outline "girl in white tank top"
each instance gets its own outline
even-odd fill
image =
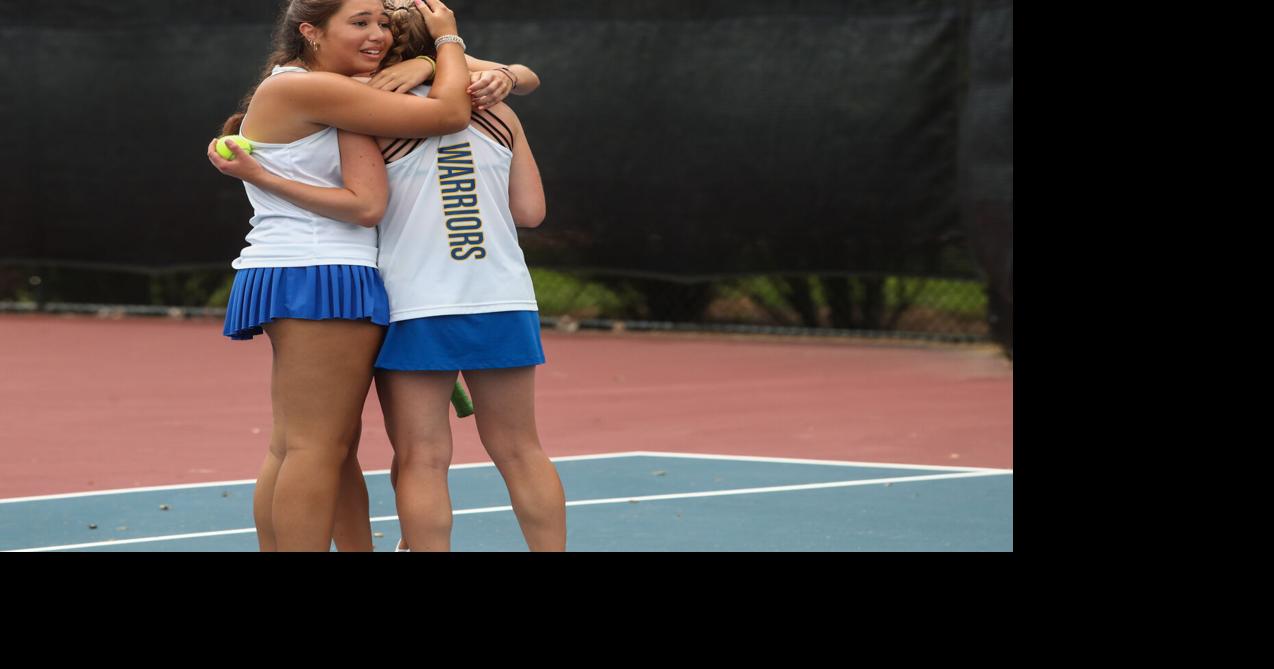
[[[538,227],[545,215],[543,191],[535,161],[517,115],[506,104],[473,113],[471,125],[465,130],[411,143],[381,139],[380,145],[389,164],[390,200],[380,227],[380,269],[390,296],[391,324],[376,363],[376,384],[395,457],[391,477],[396,490],[404,544],[414,550],[449,550],[451,509],[445,469],[430,464],[450,460],[449,397],[458,372],[462,371],[472,394],[481,440],[506,481],[524,536],[531,550],[565,550],[565,497],[557,472],[541,447],[534,420],[534,371],[544,361],[533,287],[517,239],[517,227]],[[397,43],[409,57],[426,46],[396,26]],[[414,20],[404,12],[391,12],[394,19]],[[429,94],[424,87],[414,90],[416,97]]]
[[[336,264],[376,267],[377,235],[375,228],[339,221],[308,210],[246,181],[245,190],[255,212],[250,222],[252,230],[246,237],[249,245],[231,265],[236,269],[259,267],[296,267]],[[252,142],[253,156],[266,170],[280,177],[315,186],[343,188],[337,128],[328,127],[316,133],[290,143]],[[274,67],[272,76],[305,71],[302,67]]]
[[[387,317],[387,298],[375,265],[374,229],[388,199],[384,166],[371,135],[424,138],[465,128],[469,119],[468,73],[453,14],[440,0],[415,0],[416,10],[434,33],[447,38],[438,42],[436,83],[430,99],[397,95],[351,81],[348,77],[377,68],[392,40],[388,14],[379,0],[291,0],[280,18],[268,74],[245,102],[245,110],[228,120],[224,134],[242,134],[259,147],[261,157],[247,191],[256,211],[248,247],[234,264],[237,270],[225,333],[237,340],[265,332],[273,350],[272,394],[274,428],[254,496],[254,515],[261,550],[329,550],[336,521],[338,495],[361,507],[364,526],[367,521],[365,487],[355,458],[362,410]],[[277,184],[298,184],[322,191],[315,196],[275,198]],[[369,530],[350,545],[371,550]]]

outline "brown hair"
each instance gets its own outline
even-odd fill
[[[382,69],[419,56],[428,56],[436,59],[436,50],[434,40],[429,31],[422,15],[416,8],[413,0],[384,0],[384,7],[391,19],[391,29],[395,39],[393,45],[381,64]]]
[[[261,81],[271,75],[273,68],[297,60],[305,60],[306,41],[299,29],[302,23],[309,23],[320,28],[325,28],[328,22],[344,4],[346,0],[290,0],[283,8],[276,23],[272,41],[272,52],[261,75]],[[224,122],[221,135],[231,135],[239,132],[247,110],[260,81],[258,81],[241,101],[237,112]]]

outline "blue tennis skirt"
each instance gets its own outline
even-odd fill
[[[510,311],[480,314],[436,316],[391,323],[375,364],[375,368],[396,371],[454,371],[524,367],[545,364],[545,359],[540,336],[540,321],[537,311]]]
[[[273,267],[241,269],[236,273],[227,309],[223,334],[233,340],[248,340],[263,333],[263,325],[279,319],[328,320],[366,320],[386,327],[389,323],[389,304],[385,286],[378,270],[372,267],[348,265],[320,265],[304,267]]]

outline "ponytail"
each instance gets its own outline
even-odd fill
[[[272,50],[257,84],[253,86],[241,101],[236,112],[223,123],[221,135],[239,134],[244,118],[254,95],[261,82],[272,74],[274,67],[298,60],[305,61],[306,40],[300,32],[300,25],[307,22],[322,29],[346,0],[291,0],[284,5],[275,25],[272,41]]]

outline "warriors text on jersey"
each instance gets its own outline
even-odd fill
[[[380,228],[380,246],[378,264],[389,294],[392,322],[431,316],[538,310],[531,278],[517,239],[517,231],[509,206],[509,174],[513,152],[475,129],[467,128],[455,134],[424,140],[407,156],[387,165],[391,196]],[[412,92],[425,97],[429,88],[419,87]]]

